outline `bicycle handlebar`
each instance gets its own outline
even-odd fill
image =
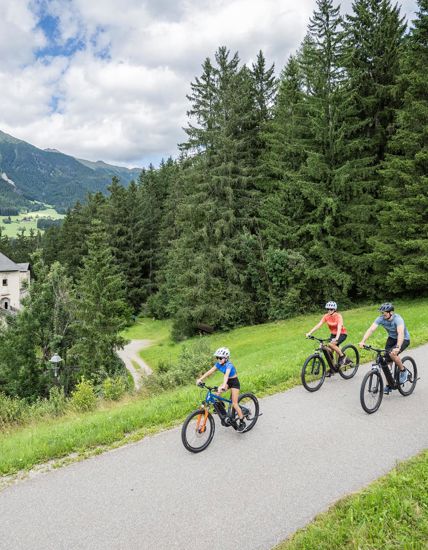
[[[211,387],[207,386],[204,382],[202,382],[198,384],[199,387],[208,389],[210,391],[216,391],[218,390],[218,386]]]
[[[322,343],[329,341],[329,338],[323,339],[318,338],[312,335],[310,335],[306,337],[308,339],[317,340]]]
[[[374,351],[378,353],[383,353],[387,351],[386,349],[381,349],[375,348],[371,346],[367,345],[364,345],[363,348],[370,351]]]

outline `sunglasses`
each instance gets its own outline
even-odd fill
[[[217,357],[216,355],[216,359],[220,361],[226,358],[222,357]]]

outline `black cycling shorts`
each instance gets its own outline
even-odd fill
[[[396,345],[397,344],[397,340],[396,338],[388,337],[387,342],[386,340],[385,348],[387,351],[391,351]],[[410,344],[410,340],[403,340],[400,350],[399,354],[400,353],[406,349]],[[390,360],[390,356],[387,352],[387,360]]]
[[[233,377],[235,378],[229,378],[227,382],[229,389],[233,388],[240,389],[240,383],[238,377]]]
[[[336,345],[339,345],[345,341],[347,337],[347,334],[345,333],[341,333],[338,340]],[[334,334],[330,334],[330,341],[331,341],[336,338],[336,335]]]

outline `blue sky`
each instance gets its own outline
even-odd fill
[[[309,19],[316,4],[313,0],[162,0],[0,0],[0,87],[2,91],[2,108],[0,114],[0,129],[41,148],[54,148],[78,157],[129,166],[145,166],[150,162],[157,164],[161,158],[176,154],[177,144],[185,138],[182,128],[186,123],[187,99],[191,81],[200,74],[202,62],[222,44],[239,53],[242,62],[251,63],[261,48],[269,64],[274,63],[278,73],[304,37]],[[416,8],[416,0],[406,0],[401,3],[403,15],[411,18]],[[347,0],[342,3],[342,12],[350,12],[351,2]]]

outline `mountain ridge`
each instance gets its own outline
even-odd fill
[[[57,209],[64,211],[76,202],[85,200],[88,193],[100,191],[105,194],[113,176],[117,176],[123,185],[128,185],[131,180],[137,180],[142,168],[130,168],[112,165],[100,160],[95,162],[76,158],[54,149],[41,149],[29,143],[14,137],[0,130],[0,207],[29,207],[32,201],[36,201],[51,205]]]

